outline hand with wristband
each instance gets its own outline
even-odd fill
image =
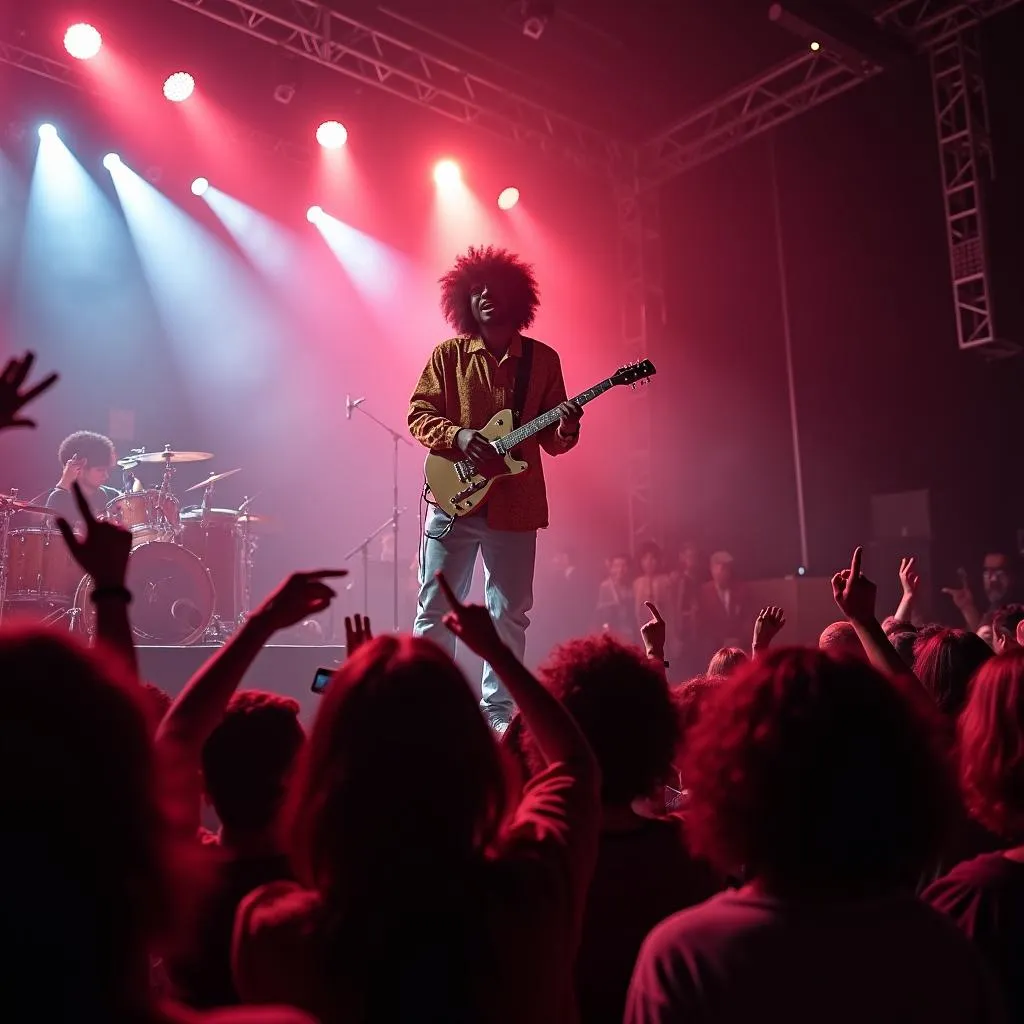
[[[113,524],[95,519],[79,485],[76,481],[72,486],[73,495],[85,527],[84,537],[76,536],[67,520],[58,517],[56,523],[74,559],[93,582],[91,598],[96,607],[96,641],[118,656],[133,679],[138,679],[138,662],[128,612],[131,594],[124,584],[132,545],[132,533]]]

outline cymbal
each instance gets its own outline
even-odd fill
[[[264,527],[276,525],[276,521],[272,516],[243,513],[237,516],[236,522],[241,525],[258,526],[264,526]]]
[[[188,451],[163,451],[159,452],[145,453],[133,456],[134,461],[138,463],[154,464],[165,463],[186,463],[208,461],[214,457],[212,453]]]
[[[51,508],[34,504],[16,499],[9,495],[0,495],[0,512],[25,512],[52,515],[57,514]]]
[[[187,493],[205,488],[232,476],[241,471],[241,468],[237,468],[217,474],[212,474],[202,481],[186,489],[183,493]]]
[[[131,470],[137,467],[138,463],[138,458],[126,458],[117,461],[116,465],[125,470]]]

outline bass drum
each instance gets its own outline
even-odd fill
[[[126,585],[133,595],[129,613],[132,629],[138,639],[152,644],[186,646],[197,642],[203,638],[212,619],[214,607],[214,589],[207,571],[195,555],[180,546],[154,541],[136,547],[129,557]],[[87,576],[81,579],[75,595],[78,628],[91,635],[95,630],[95,608],[89,596],[93,586],[91,578]]]

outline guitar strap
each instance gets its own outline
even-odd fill
[[[522,423],[532,366],[533,352],[533,342],[531,338],[523,337],[521,355],[518,361],[513,396],[513,417],[514,427],[518,428]]]

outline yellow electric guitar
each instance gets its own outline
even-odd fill
[[[503,476],[520,474],[528,468],[528,464],[513,457],[512,451],[526,439],[550,427],[560,419],[557,409],[553,409],[514,429],[512,411],[503,409],[478,431],[490,441],[494,451],[494,459],[479,467],[468,459],[456,459],[433,453],[427,456],[424,469],[427,486],[434,501],[443,512],[454,517],[465,516],[484,502],[494,481]],[[582,406],[616,386],[635,385],[648,379],[657,372],[653,364],[648,358],[620,368],[616,373],[571,400]]]

